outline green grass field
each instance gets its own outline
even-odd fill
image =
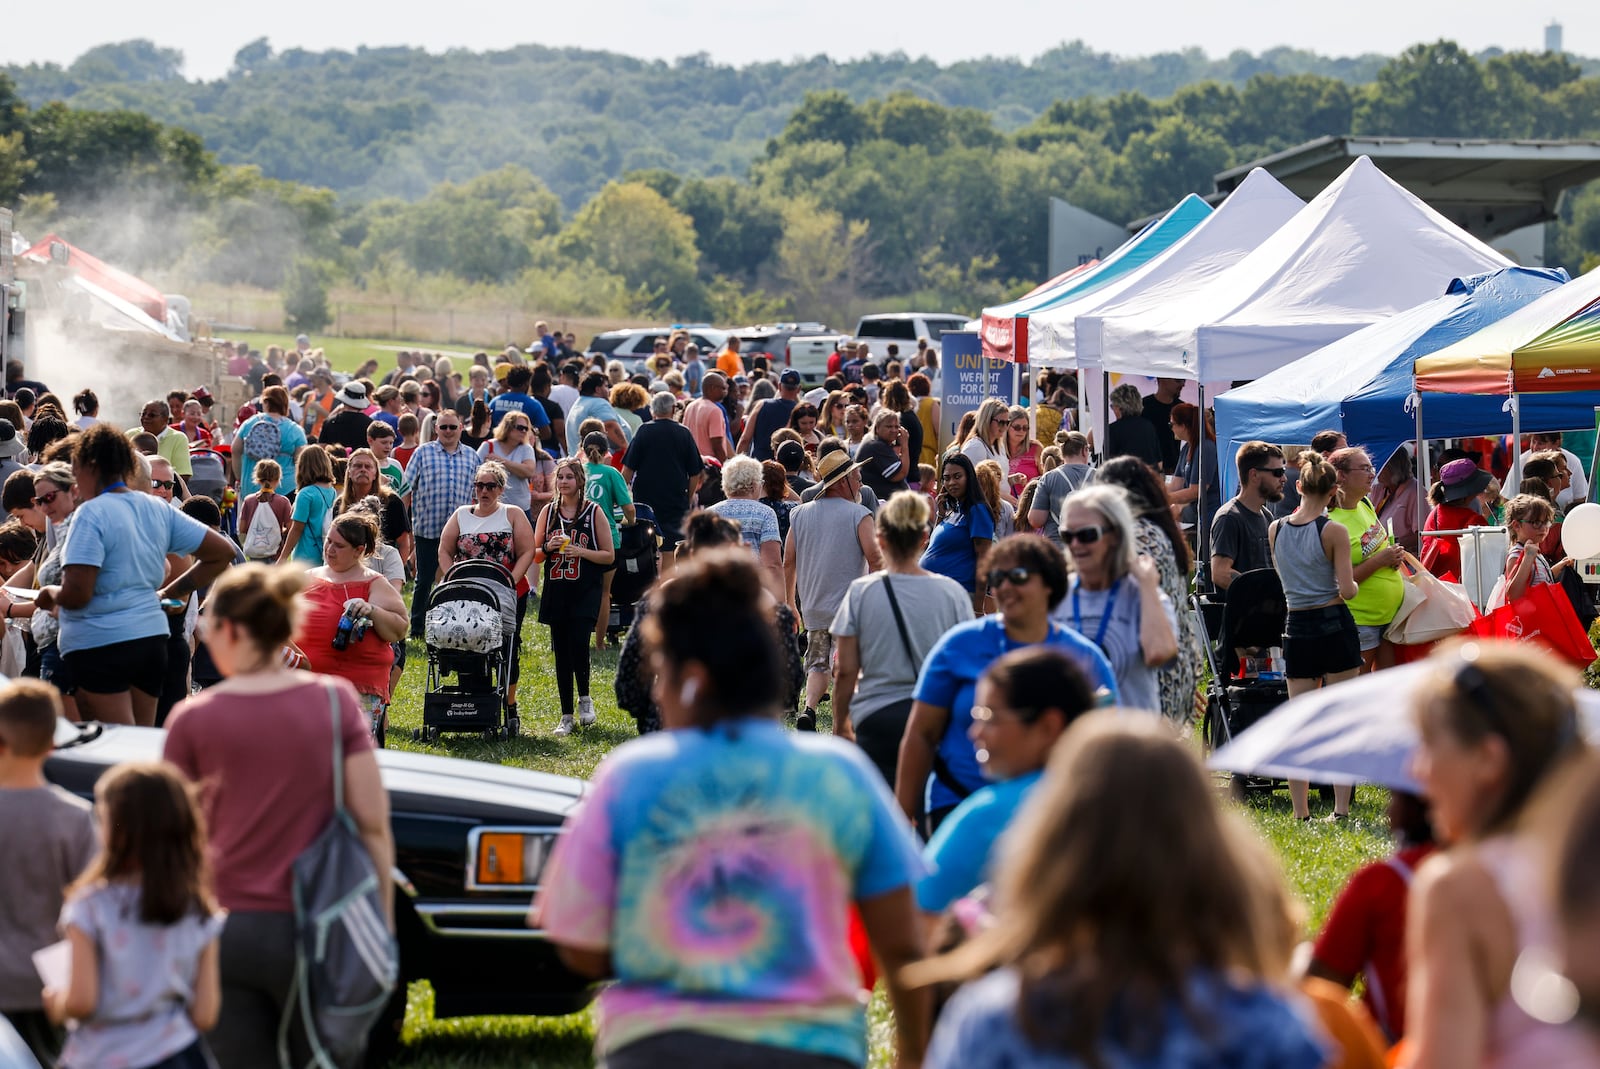
[[[520,708],[523,738],[492,742],[471,736],[445,736],[436,744],[413,743],[410,731],[420,725],[426,658],[420,641],[411,643],[406,671],[392,705],[388,746],[508,764],[586,778],[609,749],[636,735],[632,719],[616,708],[612,689],[617,654],[610,650],[593,653],[592,695],[599,718],[597,725],[563,740],[551,734],[559,719],[546,629],[534,622],[531,611],[524,638]],[[590,1012],[559,1018],[512,1017],[433,1019],[431,990],[420,982],[410,992],[400,1065],[409,1069],[576,1069],[592,1065],[593,1021]],[[1317,929],[1348,874],[1357,866],[1387,851],[1383,790],[1359,788],[1349,821],[1336,826],[1319,820],[1305,826],[1293,820],[1286,793],[1252,799],[1242,810],[1275,848],[1292,888],[1306,905],[1309,934]],[[879,994],[872,1011],[873,1066],[890,1065],[893,1032],[885,999]],[[825,711],[818,730],[832,730]]]
[[[477,350],[458,345],[442,346],[432,343],[385,339],[330,337],[313,336],[313,345],[324,350],[332,367],[337,371],[352,373],[368,358],[379,360],[382,374],[395,367],[395,352],[402,350],[420,350],[450,357],[457,370],[463,372]],[[289,350],[294,348],[295,335],[257,332],[234,332],[229,334],[230,340],[249,342],[251,346],[264,351],[271,344]]]

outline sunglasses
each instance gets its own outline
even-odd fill
[[[161,480],[153,479],[152,484],[154,488],[169,490],[175,490],[177,484],[175,480]],[[44,499],[35,499],[44,504]]]
[[[1014,586],[1019,586],[1025,584],[1029,578],[1036,574],[1036,570],[1025,566],[1017,566],[1007,569],[994,569],[989,571],[986,577],[988,585],[992,588],[997,588],[1007,581]]]
[[[523,424],[514,424],[509,428],[513,431],[524,432],[531,430],[531,425]]]
[[[56,490],[44,495],[37,496],[34,500],[36,506],[47,507],[64,492],[60,490]]]
[[[445,432],[458,431],[462,429],[462,425],[458,423],[456,424],[441,424],[437,425],[437,429],[440,433]]]
[[[477,482],[474,487],[480,492],[498,491],[503,488],[499,484],[491,482]]]
[[[1099,541],[1105,532],[1105,528],[1101,525],[1091,525],[1074,529],[1062,528],[1060,532],[1062,540],[1065,545],[1070,545],[1075,541],[1084,545],[1090,545]]]
[[[1259,467],[1255,470],[1269,474],[1276,478],[1283,478],[1286,473],[1286,467],[1280,467],[1271,468],[1265,467]]]

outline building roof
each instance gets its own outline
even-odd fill
[[[1217,174],[1214,179],[1219,195],[1231,193],[1255,167],[1264,168],[1294,193],[1306,199],[1314,198],[1359,156],[1368,156],[1385,173],[1442,214],[1482,240],[1555,218],[1561,195],[1568,188],[1600,177],[1600,141],[1563,141],[1327,136]]]

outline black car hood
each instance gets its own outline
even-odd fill
[[[521,817],[540,824],[565,817],[587,789],[584,780],[480,761],[382,749],[375,751],[396,813],[415,808],[440,814],[441,809],[457,816],[499,820]],[[86,727],[83,739],[55,752],[48,765],[76,764],[106,768],[125,761],[160,760],[166,732],[161,729],[112,725]]]

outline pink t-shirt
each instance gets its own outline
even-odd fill
[[[682,422],[691,432],[702,456],[718,456],[711,445],[714,439],[727,439],[727,428],[723,409],[715,403],[701,398],[690,403],[686,408]]]
[[[328,824],[333,812],[331,717],[325,687],[330,682],[340,695],[340,721],[345,756],[374,749],[354,688],[345,680],[302,673],[302,682],[271,693],[248,695],[210,688],[176,706],[168,720],[164,756],[200,786],[218,902],[229,911],[292,911],[290,879],[292,863]]]

